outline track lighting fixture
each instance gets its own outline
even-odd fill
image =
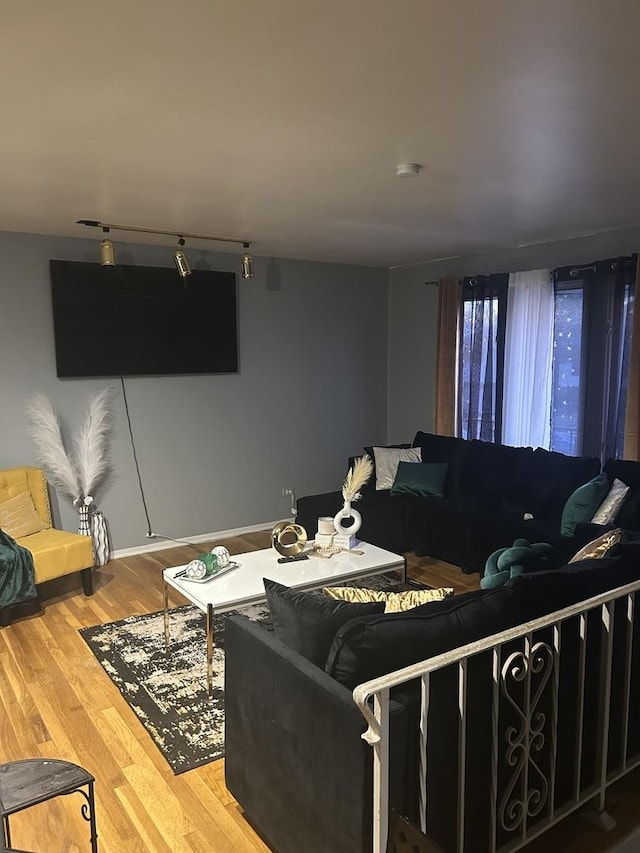
[[[185,239],[181,236],[179,239],[178,244],[179,248],[173,253],[174,260],[179,274],[183,279],[191,275],[191,270],[184,252],[182,248],[185,244]]]
[[[241,260],[242,277],[246,279],[254,277],[253,260],[249,250],[251,243],[243,239],[192,233],[150,229],[134,226],[110,223],[105,223],[96,220],[80,219],[75,223],[91,227],[101,228],[106,234],[111,230],[116,230],[178,237],[179,248],[172,254],[179,274],[183,279],[192,273],[184,252],[181,247],[185,245],[185,238],[239,244],[243,246],[243,252]],[[115,264],[113,245],[110,239],[103,239],[101,246],[101,262],[103,266],[111,266]]]
[[[254,274],[253,267],[253,260],[248,251],[249,247],[249,243],[243,243],[243,253],[241,261],[242,265],[242,277],[245,279],[253,278]]]
[[[115,266],[115,261],[113,242],[108,238],[104,238],[101,243],[101,262],[102,266]],[[108,234],[110,229],[106,227],[103,229],[103,233]]]

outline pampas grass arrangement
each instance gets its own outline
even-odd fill
[[[75,460],[81,492],[84,497],[92,495],[97,487],[106,479],[111,469],[109,454],[110,437],[113,423],[112,418],[111,403],[114,396],[114,389],[109,387],[93,395],[90,401],[87,417],[78,435],[74,441],[76,455]]]
[[[352,503],[360,499],[361,495],[360,491],[368,481],[373,472],[373,464],[368,454],[356,459],[353,466],[349,471],[343,485],[342,492],[343,498],[346,503]]]
[[[37,458],[51,483],[71,499],[75,506],[92,503],[94,490],[102,483],[110,472],[109,452],[112,423],[111,404],[115,391],[109,387],[91,396],[85,421],[72,443],[74,454],[70,454],[65,444],[59,417],[46,395],[37,395],[26,405],[26,413],[32,438],[35,444]]]
[[[77,472],[65,448],[59,418],[48,398],[43,395],[38,395],[26,405],[26,415],[30,428],[31,436],[35,444],[37,460],[45,471],[50,482],[73,500],[80,495],[80,487]]]

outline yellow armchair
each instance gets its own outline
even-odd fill
[[[80,571],[85,595],[93,594],[93,580],[92,569],[94,565],[93,543],[90,537],[53,528],[46,478],[43,470],[36,467],[21,467],[11,469],[0,470],[0,504],[25,492],[30,494],[36,511],[44,526],[42,530],[24,536],[16,537],[16,542],[30,551],[33,556],[36,585],[52,579]],[[7,607],[1,613],[0,624],[7,624]]]

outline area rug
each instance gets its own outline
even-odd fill
[[[170,609],[170,640],[169,653],[165,651],[163,611],[132,617],[98,626],[80,629],[80,633],[104,669],[147,731],[176,775],[222,757],[224,753],[224,634],[226,619],[231,613],[241,613],[271,631],[268,609],[265,603],[214,617],[213,687],[211,698],[206,692],[206,662],[205,615],[192,604]],[[397,574],[391,573],[362,579],[349,584],[392,591],[400,588]],[[427,588],[419,583],[409,581],[409,587]]]

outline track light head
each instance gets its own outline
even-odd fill
[[[250,244],[244,242],[243,247],[244,251],[241,259],[242,267],[242,277],[245,279],[254,278],[253,261],[252,257],[248,251]]]
[[[190,275],[191,275],[191,270],[185,254],[182,248],[185,244],[184,238],[180,237],[178,242],[179,248],[175,251],[173,255],[177,270],[180,276],[184,279]]]
[[[115,261],[114,248],[111,240],[107,238],[104,238],[101,243],[101,266],[115,266]],[[107,228],[103,228],[103,233],[108,234],[110,230]]]

